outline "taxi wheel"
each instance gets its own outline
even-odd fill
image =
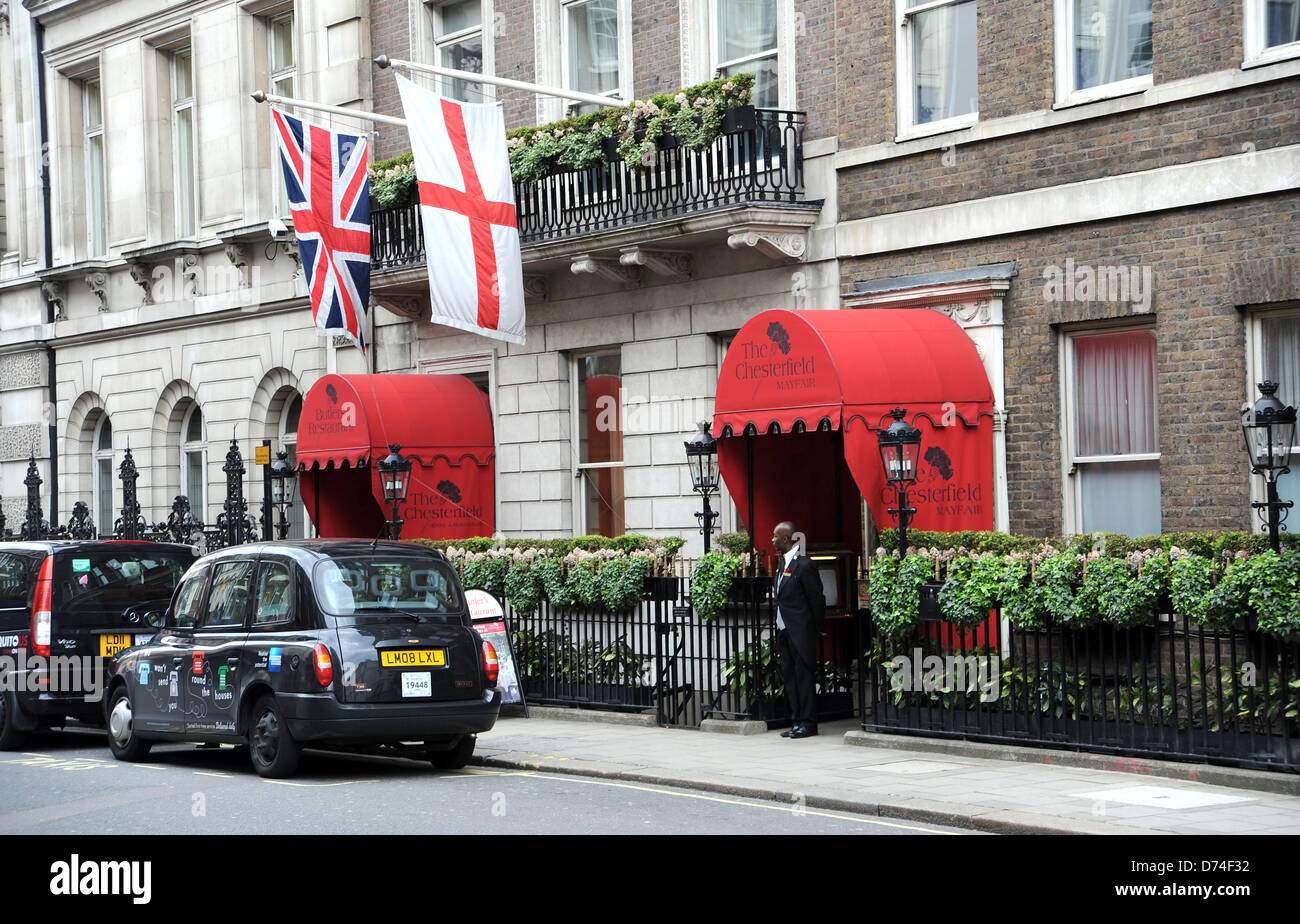
[[[11,692],[0,694],[0,750],[14,750],[22,746],[26,738],[26,734],[18,729],[14,724],[15,712],[15,695]]]
[[[151,741],[141,739],[134,734],[132,708],[126,687],[122,686],[116,689],[111,700],[108,715],[108,740],[111,751],[116,759],[135,762],[144,759],[148,754],[152,745]]]
[[[435,742],[426,742],[426,756],[435,768],[445,770],[461,769],[467,765],[475,749],[476,739],[475,735],[464,735],[451,750],[439,749]]]
[[[291,776],[296,771],[301,755],[301,746],[293,739],[273,697],[268,695],[259,700],[253,708],[248,736],[250,757],[257,773],[262,777],[279,778]]]

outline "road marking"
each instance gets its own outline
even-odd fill
[[[790,813],[794,811],[794,805],[726,798],[698,793],[681,792],[655,787],[607,780],[589,779],[567,775],[524,771],[520,775],[569,782],[629,789],[734,805],[774,810]],[[854,822],[936,834],[959,835],[965,832],[940,831],[918,826],[885,821],[853,815],[841,814],[806,808],[798,810],[799,815],[811,815]]]
[[[24,752],[24,758],[0,760],[1,763],[70,771],[116,768],[118,764],[114,761],[107,761],[94,758],[75,757],[71,758],[57,758],[50,755]]]
[[[222,778],[233,778],[232,774],[221,772],[199,771],[193,771],[197,775],[204,775]]]
[[[324,783],[298,782],[294,781],[284,780],[263,779],[262,782],[273,784],[307,788],[333,787],[382,782],[379,780],[353,780]]]

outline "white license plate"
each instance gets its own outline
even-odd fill
[[[402,672],[402,697],[428,697],[432,695],[431,672]]]

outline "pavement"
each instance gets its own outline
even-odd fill
[[[819,736],[791,741],[757,723],[709,723],[714,731],[733,730],[740,734],[657,727],[652,716],[532,706],[529,718],[503,716],[492,731],[479,736],[475,761],[481,765],[610,778],[772,800],[797,805],[1006,833],[1143,834],[1300,834],[1300,774],[1217,767],[1201,763],[1144,760],[1048,749],[1025,748],[862,732],[855,720],[821,724]]]

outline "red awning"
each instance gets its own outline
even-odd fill
[[[390,513],[383,500],[377,465],[389,453],[388,444],[400,444],[402,455],[414,461],[408,498],[400,513],[405,522],[402,537],[453,538],[493,534],[494,530],[494,439],[488,398],[472,382],[460,375],[328,375],[318,380],[305,396],[299,424],[297,451],[302,496],[308,512],[324,537],[369,537],[377,534]]]
[[[973,427],[981,413],[992,413],[993,394],[972,341],[953,320],[931,309],[877,309],[795,311],[776,309],[760,313],[745,324],[734,338],[720,370],[713,429],[716,437],[742,434],[750,424],[757,433],[837,428],[858,418],[877,429],[882,416],[895,406],[905,406],[911,414],[941,415],[949,411]]]
[[[762,549],[769,529],[783,518],[809,523],[810,542],[849,541],[842,533],[845,514],[828,496],[827,485],[839,484],[839,466],[844,463],[879,525],[892,525],[875,435],[893,407],[905,408],[907,420],[923,430],[923,458],[919,480],[910,497],[917,509],[915,529],[993,529],[992,413],[994,396],[973,341],[952,319],[932,309],[866,309],[799,311],[773,309],[753,317],[736,335],[721,366],[712,432],[719,440],[719,467],[742,516],[746,516],[752,491],[755,524],[747,524]],[[750,452],[740,435],[757,434]],[[816,439],[800,433],[820,431]]]

